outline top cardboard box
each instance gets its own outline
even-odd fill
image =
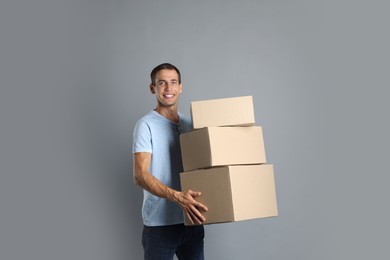
[[[244,96],[240,97],[195,101],[191,102],[191,115],[194,129],[198,129],[206,127],[229,126],[253,126],[255,123],[254,109],[253,104],[253,100],[252,96]]]

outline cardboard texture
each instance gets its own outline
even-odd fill
[[[274,178],[273,165],[267,164],[261,165],[251,165],[225,166],[188,172],[184,172],[180,175],[182,190],[188,190],[201,191],[202,195],[195,199],[208,207],[208,211],[203,213],[206,219],[204,224],[208,224],[238,221],[259,218],[272,217],[278,215]],[[187,217],[185,215],[185,225],[191,225]]]
[[[240,97],[206,100],[198,101],[191,102],[191,115],[194,129],[198,129],[206,127],[225,126],[253,126],[255,123],[254,109],[253,104],[253,100],[252,96],[244,96]]]
[[[254,126],[252,127],[209,127],[182,134],[180,138],[181,149],[184,171],[189,171],[197,169],[226,165],[253,164],[259,164],[266,163],[266,158],[262,130],[261,126]]]

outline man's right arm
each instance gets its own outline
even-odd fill
[[[167,186],[162,183],[149,172],[150,165],[151,161],[151,153],[143,152],[139,152],[134,154],[134,165],[133,178],[135,183],[144,189],[153,194],[162,198],[178,203],[185,212],[190,221],[194,224],[202,224],[205,220],[204,216],[201,213],[201,211],[208,211],[207,207],[202,204],[194,199],[202,194],[199,192],[189,190],[185,191],[177,191]]]

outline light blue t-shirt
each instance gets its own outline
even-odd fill
[[[190,119],[179,113],[180,120],[178,124],[166,118],[155,111],[151,111],[139,120],[135,126],[133,136],[133,153],[142,152],[152,153],[150,170],[151,174],[164,184],[169,187],[176,190],[181,190],[180,183],[180,174],[183,170],[180,146],[179,137],[180,133],[188,132],[192,130],[192,124]],[[181,208],[178,204],[154,195],[145,190],[142,209],[142,216],[144,224],[148,226],[157,226],[178,224],[183,223],[183,212]]]

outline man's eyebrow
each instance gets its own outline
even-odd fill
[[[171,79],[169,80],[161,79],[157,81],[158,83],[161,82],[169,82],[167,81],[174,82],[178,82],[178,79]]]

